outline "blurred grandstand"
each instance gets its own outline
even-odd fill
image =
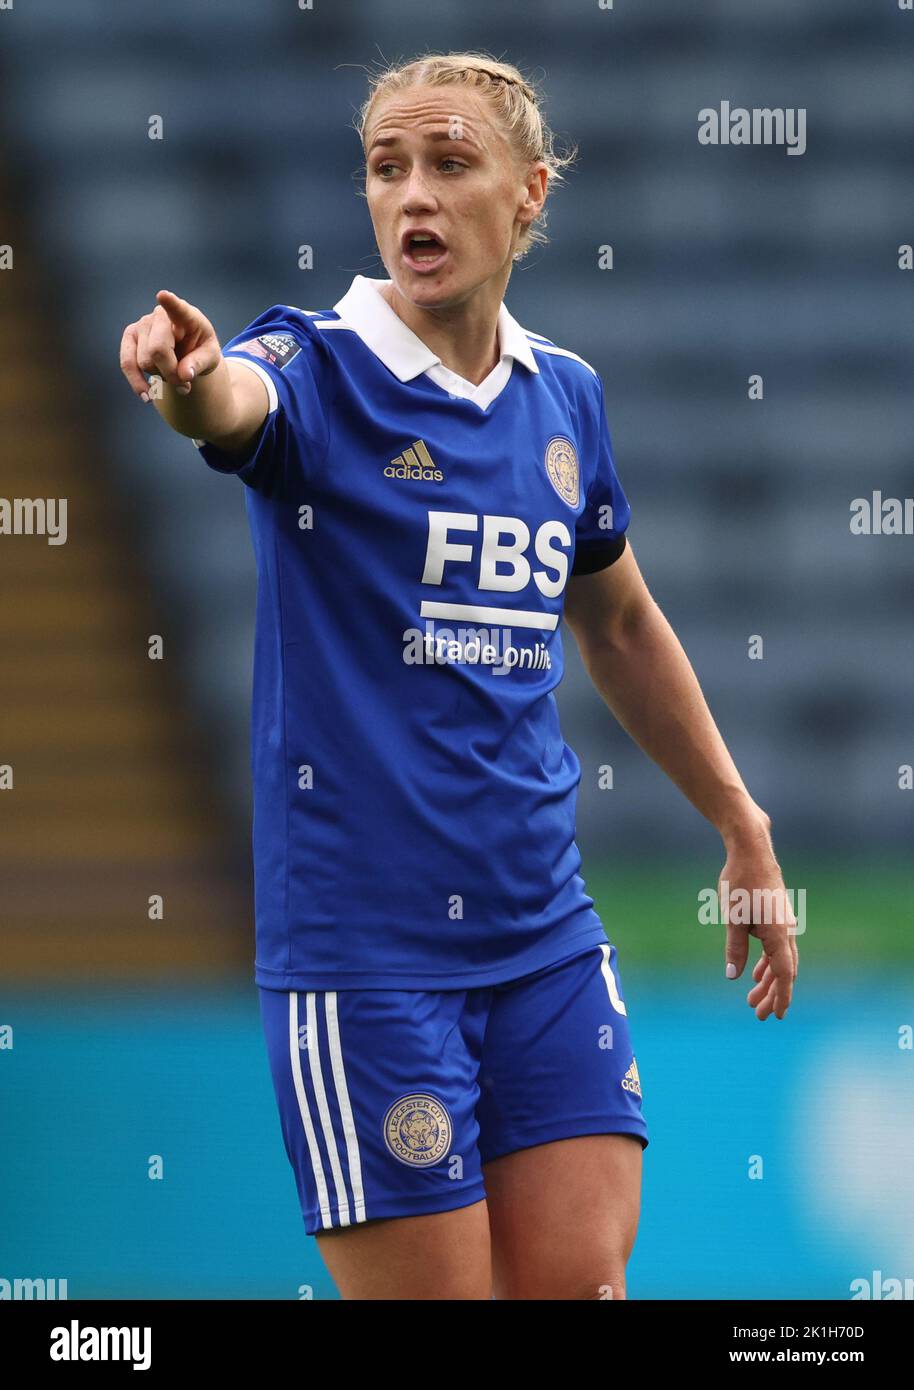
[[[58,548],[25,537],[0,539],[3,762],[15,767],[16,790],[2,799],[0,945],[6,982],[239,982],[249,987],[253,953],[249,856],[249,697],[255,575],[240,483],[217,475],[126,388],[116,361],[121,331],[169,287],[204,308],[224,342],[273,302],[329,309],[359,273],[385,278],[358,183],[361,153],[350,120],[365,91],[365,65],[430,49],[484,48],[540,78],[554,130],[580,147],[580,165],[550,205],[550,244],[514,270],[506,301],[521,324],[582,355],[602,373],[619,474],[632,503],[631,541],[650,586],[683,642],[750,790],[772,816],[788,884],[809,886],[818,925],[800,945],[826,963],[910,971],[912,794],[898,789],[898,766],[913,762],[912,538],[851,536],[848,510],[854,497],[911,495],[911,275],[898,271],[898,245],[914,240],[911,212],[914,15],[857,0],[778,0],[589,4],[366,1],[301,10],[287,0],[129,0],[32,0],[0,15],[0,242],[14,246],[15,270],[1,277],[0,406],[4,419],[0,495],[68,497],[69,541]],[[582,761],[578,840],[631,996],[645,998],[643,1056],[658,1059],[652,1122],[683,1123],[725,1149],[731,1137],[713,1096],[740,1092],[739,1065],[706,1020],[707,994],[685,1006],[653,972],[685,964],[722,974],[720,938],[695,928],[694,895],[720,868],[718,837],[615,725],[585,677],[567,633],[568,674],[559,695],[566,737]],[[753,1260],[740,1224],[706,1235],[722,1206],[710,1190],[692,1212],[692,1256],[668,1237],[682,1207],[648,1208],[634,1290],[683,1297],[675,1260],[700,1283],[685,1296],[786,1287],[839,1297],[866,1245],[816,1252],[789,1165],[814,1193],[814,1137],[789,1128],[779,1104],[801,1111],[820,1074],[809,1065],[851,988],[840,979],[807,1026],[806,1071],[779,1042],[754,1040],[752,1101],[740,1094],[743,1147],[769,1140],[783,1159],[782,1178],[765,1192],[774,1220],[795,1200],[789,1278],[773,1245]],[[697,112],[726,99],[745,106],[808,108],[808,150],[708,148],[697,143]],[[244,1008],[209,999],[200,1009],[213,1026],[166,1055],[204,1086]],[[107,1262],[84,1262],[92,1291],[194,1289],[163,1272],[119,1264],[113,1215]],[[909,1179],[895,1207],[869,1211],[896,1261],[910,1248],[914,1192]],[[235,1152],[238,1191],[210,1190],[212,1222],[265,1162],[253,1138]],[[864,1018],[873,1078],[880,1044],[905,1016],[898,1000]],[[657,1144],[647,1161],[668,1165],[671,1195],[686,1174],[707,1175],[707,1151],[696,1146],[680,1171]],[[714,1086],[685,1117],[677,1114],[695,1054]],[[99,1042],[100,1074],[115,1075],[124,1019]],[[180,1243],[189,1205],[143,1218]],[[287,1202],[282,1229],[297,1219],[273,1129],[273,1180]],[[275,1123],[263,1070],[251,1129]],[[238,1094],[226,1078],[214,1131],[226,1134]],[[821,1211],[829,1222],[855,1199],[837,1183]],[[18,1214],[20,1248],[39,1249],[37,1227]],[[892,1105],[911,1085],[894,1070],[883,1091]],[[764,376],[764,402],[748,400],[748,378]],[[149,921],[148,897],[165,897],[164,921]],[[147,659],[150,635],[163,635],[165,660]],[[602,764],[614,767],[614,791],[597,790]],[[698,1227],[712,1243],[696,1273]],[[253,1262],[248,1291],[272,1287]],[[297,268],[301,246],[314,248],[314,270]],[[751,636],[764,638],[764,660],[748,659]],[[900,1155],[912,1137],[903,1123],[892,1141]],[[613,247],[614,270],[597,269],[603,246]],[[163,118],[164,139],[147,139],[148,121]],[[226,1286],[213,1255],[207,1288]],[[58,1007],[34,1001],[44,1027]],[[867,1162],[848,1165],[858,1192]]]

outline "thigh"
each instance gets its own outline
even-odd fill
[[[370,1221],[363,1225],[321,1233],[317,1237],[320,1253],[343,1300],[490,1300],[492,1293],[490,1238],[486,1201],[481,1200],[460,1209],[419,1216]]]
[[[621,1299],[625,1297],[625,1268],[635,1241],[640,1209],[642,1143],[632,1134],[602,1134],[560,1140],[513,1152],[484,1165],[491,1236],[494,1297],[502,1299]]]
[[[424,1266],[429,1297],[463,1296],[433,1290],[489,1286],[488,1243],[479,1236],[486,1216],[477,1122],[478,1072],[488,999],[482,991],[364,991],[294,992],[259,990],[269,1061],[287,1156],[292,1167],[306,1230],[321,1237],[321,1249],[332,1275],[340,1279],[348,1297],[369,1297],[389,1261],[385,1297],[401,1297],[394,1273],[411,1289],[414,1272]],[[440,1246],[444,1230],[452,1233],[445,1251]],[[476,1215],[460,1216],[462,1209],[476,1206]]]
[[[480,1065],[479,1140],[487,1191],[497,1293],[502,1296],[607,1297],[597,1291],[611,1285],[614,1297],[624,1296],[624,1269],[634,1241],[640,1205],[641,1154],[649,1139],[642,1111],[641,1085],[614,948],[606,944],[495,990]]]

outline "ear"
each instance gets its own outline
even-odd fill
[[[530,166],[525,176],[526,195],[524,209],[530,211],[532,217],[537,216],[546,200],[548,185],[548,172],[547,167],[542,161]]]

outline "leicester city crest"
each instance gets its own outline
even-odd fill
[[[557,493],[568,506],[576,509],[579,501],[579,469],[577,455],[573,444],[566,437],[556,436],[551,439],[547,445],[545,455],[545,465],[548,476]]]
[[[437,1163],[447,1155],[452,1141],[452,1126],[448,1112],[440,1101],[425,1092],[403,1096],[390,1107],[384,1120],[384,1137],[388,1148],[395,1158],[408,1165],[429,1166]]]

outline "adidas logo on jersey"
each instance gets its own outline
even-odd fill
[[[434,463],[424,442],[420,439],[404,450],[402,454],[393,459],[383,470],[385,477],[406,480],[444,482],[444,474]]]
[[[641,1099],[642,1093],[640,1079],[636,1062],[633,1056],[632,1062],[621,1082],[622,1088],[636,1095]]]

